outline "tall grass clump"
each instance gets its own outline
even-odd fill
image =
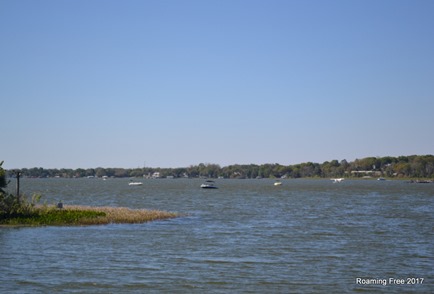
[[[73,205],[75,206],[66,205],[61,209],[54,205],[37,205],[32,203],[26,204],[24,209],[19,208],[16,212],[11,213],[0,213],[0,225],[25,225],[29,226],[52,225],[56,226],[63,225],[73,226],[76,225],[98,225],[116,223],[132,224],[137,223],[143,223],[157,220],[161,220],[179,217],[178,213],[157,210],[137,209],[133,209],[122,207],[99,207],[83,206]]]
[[[133,209],[122,207],[99,207],[71,205],[66,205],[59,209],[57,205],[42,205],[38,204],[41,197],[40,195],[34,195],[31,200],[27,200],[24,196],[19,198],[11,194],[0,192],[0,225],[28,225],[32,226],[49,225],[94,225],[116,223],[143,223],[151,221],[174,218],[180,215],[176,213],[157,210],[137,209]]]
[[[105,213],[98,218],[86,219],[87,224],[98,224],[121,223],[127,223],[131,224],[136,223],[141,223],[158,220],[161,220],[179,217],[180,216],[178,213],[162,211],[158,210],[138,209],[132,209],[124,207],[101,207],[83,206],[79,206],[65,205],[64,211],[82,211],[98,213]]]

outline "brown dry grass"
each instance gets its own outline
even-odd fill
[[[177,213],[157,210],[137,209],[133,209],[122,207],[99,207],[89,206],[69,205],[65,205],[63,210],[78,211],[89,211],[102,212],[106,214],[105,216],[100,216],[96,218],[86,218],[80,220],[80,224],[85,225],[98,224],[121,223],[141,223],[158,220],[168,219],[177,217],[181,216]]]

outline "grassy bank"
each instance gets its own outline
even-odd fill
[[[37,206],[33,208],[31,213],[10,215],[6,216],[4,214],[0,219],[0,225],[26,225],[30,226],[53,225],[97,225],[115,223],[143,223],[151,221],[174,218],[180,215],[176,213],[156,210],[136,209],[131,209],[123,207],[104,207],[76,206],[66,205],[63,209],[59,209],[54,206]]]

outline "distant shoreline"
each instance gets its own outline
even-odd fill
[[[155,178],[245,178],[343,178],[381,177],[403,179],[434,179],[434,155],[410,155],[412,156],[384,157],[367,157],[349,162],[344,159],[340,161],[336,160],[326,161],[320,164],[311,162],[290,165],[272,164],[236,164],[223,167],[217,164],[207,163],[178,168],[154,168],[150,167],[126,168],[104,168],[100,167],[84,169],[80,168],[74,169],[60,168],[62,169],[27,168],[7,170],[8,176],[13,177],[16,172],[20,172],[22,177],[51,177],[72,178],[95,177],[100,178],[105,177],[126,178],[130,177]]]

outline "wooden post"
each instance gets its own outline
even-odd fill
[[[20,180],[21,172],[17,171],[15,171],[16,175],[17,182],[16,185],[16,196],[19,203],[20,201]]]

